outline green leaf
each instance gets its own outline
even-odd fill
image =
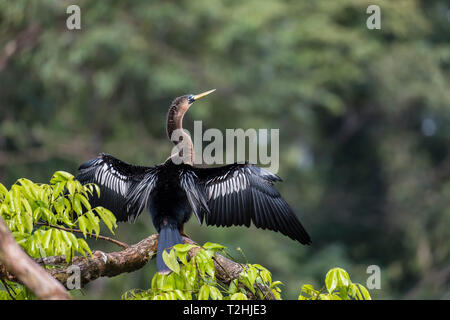
[[[174,282],[174,288],[176,288],[182,290],[188,289],[187,278],[186,280],[184,269],[182,273],[182,271],[180,267],[180,271],[178,274],[174,273],[173,272]]]
[[[64,205],[67,211],[71,211],[72,210],[72,206],[70,201],[65,196],[63,199]]]
[[[215,274],[215,270],[214,263],[212,259],[209,259],[205,264],[205,268],[204,268],[206,273],[213,278],[214,278]]]
[[[208,254],[207,255],[207,251],[202,249],[196,254],[195,259],[197,263],[198,270],[202,276],[205,276],[206,273],[212,277],[214,276],[214,265],[212,260]]]
[[[87,251],[92,257],[92,253],[91,250],[85,240],[81,238],[77,238],[77,242],[78,242],[79,249],[78,251],[83,254],[84,257],[85,255],[84,251]]]
[[[86,217],[84,216],[80,216],[78,219],[78,224],[79,228],[82,232],[85,238],[87,237],[87,227],[88,221]]]
[[[102,220],[111,232],[114,234],[114,228],[117,227],[116,220],[115,216],[108,210],[102,207],[96,207],[95,210],[98,214]]]
[[[240,293],[237,293],[233,294],[230,298],[230,300],[248,300],[246,295],[242,293],[238,292]]]
[[[233,279],[235,280],[231,281],[229,286],[228,291],[229,294],[233,294],[237,292],[238,279],[237,281],[237,279]]]
[[[56,254],[60,254],[62,250],[60,250],[61,246],[62,239],[60,233],[61,232],[57,229],[52,229],[51,242],[51,247],[52,247],[54,251],[53,254],[58,255]]]
[[[70,227],[74,227],[75,225],[73,221],[71,219],[70,212],[68,210],[64,210],[63,212],[59,214],[58,219]]]
[[[64,182],[73,180],[73,175],[67,172],[63,171],[56,171],[50,181],[50,183],[55,184],[59,182]]]
[[[319,292],[314,289],[312,285],[308,284],[304,285],[303,285],[301,289],[301,292],[298,298],[300,300],[316,298],[318,296]]]
[[[24,221],[25,225],[24,227],[26,232],[31,233],[33,229],[33,212],[27,200],[22,198],[22,203],[26,211],[21,214],[24,216]]]
[[[57,219],[55,215],[47,208],[45,207],[39,207],[41,213],[42,213],[44,220],[45,220],[50,224],[55,224],[57,223]]]
[[[180,270],[180,266],[177,260],[177,257],[174,250],[171,250],[168,254],[166,250],[164,250],[162,256],[165,263],[169,269],[178,274]]]
[[[184,265],[187,265],[188,261],[187,263],[187,253],[185,252],[179,252],[175,250],[177,257]]]
[[[155,273],[154,277],[152,279],[152,289],[154,289],[161,290],[164,286],[165,274],[163,274]]]
[[[334,268],[330,270],[329,270],[326,276],[325,280],[325,284],[329,293],[331,293],[337,288],[342,290],[343,289],[347,287],[348,287],[351,282],[348,273],[344,270],[340,268]]]
[[[198,300],[208,300],[210,291],[210,287],[207,285],[202,285],[202,286],[199,291],[198,298]]]
[[[58,182],[54,187],[52,195],[52,200],[57,199],[60,194],[63,190],[66,184],[65,180],[64,182]]]
[[[61,237],[64,241],[65,243],[68,247],[72,247],[72,241],[69,236],[69,232],[68,232],[64,230],[60,230]]]
[[[8,194],[8,190],[1,182],[0,185],[0,195],[4,195],[2,196],[6,195],[7,192]]]
[[[172,291],[166,293],[167,299],[168,300],[177,300],[177,295]]]
[[[67,181],[66,184],[67,190],[68,190],[70,195],[74,195],[76,190],[76,185],[71,181]]]
[[[176,296],[178,299],[179,300],[187,300],[187,299],[181,290],[175,290],[174,292]]]
[[[247,273],[250,284],[253,286],[255,282],[257,275],[258,277],[258,272],[255,268],[250,265],[249,266],[247,270]]]
[[[18,231],[22,232],[20,233],[25,233],[24,219],[23,219],[22,215],[19,214],[15,216],[13,220]]]
[[[192,287],[196,286],[197,282],[198,269],[196,267],[196,261],[195,256],[185,267],[185,276],[187,281],[187,285],[191,287]]]
[[[87,213],[86,211],[86,217],[88,218],[89,222],[89,226],[91,231],[93,230],[97,236],[99,235],[100,231],[99,218],[95,216],[95,215],[92,211],[88,211]]]
[[[187,244],[178,244],[173,247],[173,249],[174,249],[178,252],[182,253],[186,253],[193,248],[198,247],[197,245]]]
[[[23,178],[19,179],[18,178],[17,184],[18,182],[21,186],[21,191],[24,196],[30,199],[36,199],[37,197],[37,191],[40,187],[35,184],[30,180]]]
[[[213,286],[209,286],[209,295],[212,300],[221,300],[223,299],[223,295],[222,294],[219,290],[219,289]]]
[[[42,237],[42,242],[41,242],[44,249],[46,250],[50,247],[50,243],[52,235],[52,229],[50,229],[45,231],[44,230]]]
[[[282,285],[284,284],[280,281],[275,281],[271,283],[269,287],[271,289],[277,287],[278,285]]]
[[[19,213],[20,211],[21,196],[20,187],[16,185],[13,185],[8,193],[11,197],[11,203],[12,209],[15,213]]]
[[[206,243],[202,246],[202,247],[207,250],[221,250],[227,248],[224,246],[219,244],[208,242]]]
[[[153,278],[152,281],[152,289],[161,290],[166,290],[164,291],[172,290],[174,289],[175,283],[174,275],[173,273],[169,274],[162,274],[156,273]]]
[[[241,272],[239,276],[240,278],[241,279],[239,281],[243,284],[254,294],[255,294],[255,289],[253,285],[255,280],[256,276],[251,270],[251,268],[248,268],[248,265],[247,266],[247,268]]]
[[[370,294],[366,288],[362,285],[358,283],[352,283],[352,286],[355,292],[356,296],[358,300],[371,300],[371,298]]]
[[[76,212],[78,216],[81,216],[83,214],[82,205],[81,207],[80,195],[76,193],[73,199],[73,203],[72,201],[74,211]]]
[[[57,214],[62,214],[65,208],[64,203],[64,199],[63,197],[59,197],[55,201],[54,200],[52,204]]]
[[[86,197],[80,194],[76,194],[75,197],[79,199],[82,204],[84,205],[87,210],[91,210],[91,205]]]
[[[78,241],[76,237],[73,233],[67,232],[67,236],[68,236],[70,243],[71,241],[71,246],[76,250],[80,249],[79,248],[79,244]]]
[[[12,300],[12,299],[8,293],[6,291],[0,290],[0,300]]]

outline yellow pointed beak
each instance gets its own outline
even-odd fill
[[[195,95],[192,97],[193,101],[196,101],[207,95],[208,95],[216,90],[217,89],[213,89],[208,91]]]

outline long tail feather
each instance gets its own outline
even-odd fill
[[[157,269],[159,273],[168,273],[171,271],[164,262],[162,255],[165,249],[168,253],[171,248],[177,244],[183,243],[183,241],[179,231],[176,226],[168,225],[164,225],[160,230],[158,239],[157,254],[156,259]]]

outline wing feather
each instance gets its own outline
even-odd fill
[[[100,189],[100,198],[96,194],[91,197],[90,201],[93,206],[102,206],[112,211],[115,215],[118,221],[134,221],[138,216],[144,207],[152,188],[156,182],[156,172],[155,167],[147,167],[131,165],[107,154],[101,153],[97,158],[89,160],[79,167],[79,173],[76,178],[83,184],[94,183],[98,185]]]
[[[310,244],[312,240],[291,208],[275,188],[273,184],[281,179],[276,175],[265,169],[251,164],[244,164],[234,164],[216,168],[193,168],[198,178],[204,186],[207,202],[210,212],[204,215],[206,224],[220,226],[243,225],[250,226],[251,222],[258,228],[271,230],[280,232],[285,235],[304,244]]]
[[[200,224],[203,222],[204,215],[209,213],[209,209],[207,204],[205,191],[202,184],[200,184],[197,176],[194,171],[190,170],[191,166],[185,166],[186,169],[180,170],[180,186],[185,192],[190,205]]]

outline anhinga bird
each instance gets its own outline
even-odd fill
[[[273,185],[277,181],[282,181],[278,176],[253,164],[231,164],[220,167],[198,168],[193,166],[193,151],[192,142],[188,134],[183,131],[182,126],[183,116],[194,102],[215,90],[211,90],[198,95],[187,95],[176,98],[170,106],[167,118],[167,133],[170,140],[175,131],[179,130],[181,138],[174,142],[176,146],[181,140],[188,145],[187,154],[182,155],[184,160],[180,165],[175,163],[173,154],[164,163],[151,167],[131,165],[106,154],[102,154],[80,166],[80,172],[77,178],[82,184],[95,183],[100,187],[100,197],[94,196],[91,200],[95,206],[102,206],[112,211],[116,216],[118,221],[135,221],[144,208],[148,207],[154,225],[159,234],[157,249],[157,268],[160,273],[170,272],[162,258],[162,251],[182,242],[183,226],[190,218],[193,211],[201,225],[204,219],[206,224],[220,226],[244,225],[249,227],[252,221],[257,228],[277,231],[303,244],[311,244],[310,238],[295,214]]]

